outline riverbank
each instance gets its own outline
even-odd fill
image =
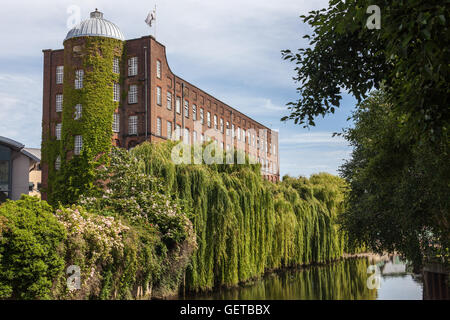
[[[415,300],[422,299],[422,282],[407,272],[387,274],[380,274],[380,288],[368,288],[367,283],[368,277],[367,268],[375,262],[367,257],[361,256],[342,259],[328,264],[306,266],[299,268],[284,268],[268,274],[257,280],[231,288],[221,288],[212,291],[177,297],[179,299],[207,300],[211,299],[216,300],[365,300],[386,299]],[[393,259],[386,264],[389,270],[389,264],[394,262],[398,266],[405,268],[404,262]]]
[[[338,259],[335,259],[331,261],[315,263],[306,264],[275,269],[267,269],[261,276],[252,278],[241,282],[232,286],[220,286],[197,292],[193,291],[182,292],[181,288],[180,293],[164,297],[160,297],[157,299],[164,299],[171,300],[182,299],[186,297],[193,298],[197,295],[201,297],[206,296],[210,294],[214,295],[214,292],[219,292],[225,290],[235,290],[241,287],[247,287],[259,282],[268,277],[281,273],[302,271],[314,268],[326,268],[335,263],[343,262],[344,260],[357,259],[366,259],[373,262],[388,261],[398,254],[390,254],[386,253],[382,255],[373,253],[358,253],[350,254],[344,253],[344,255]]]
[[[248,163],[240,165],[210,165],[174,164],[171,159],[172,142],[156,144],[143,143],[129,152],[114,148],[109,166],[99,168],[95,173],[97,184],[91,191],[81,196],[75,207],[68,204],[51,207],[44,201],[28,198],[21,201],[6,203],[0,207],[0,236],[2,255],[17,259],[0,259],[0,278],[8,279],[3,285],[3,298],[52,299],[113,299],[162,298],[175,294],[182,285],[183,292],[200,292],[219,287],[230,287],[262,277],[268,271],[294,266],[325,263],[341,258],[349,249],[346,233],[340,231],[337,221],[343,210],[345,181],[338,177],[324,173],[313,175],[309,178],[285,176],[282,182],[274,183],[262,179],[260,166]],[[29,263],[44,267],[26,274],[2,274],[2,270],[23,270],[23,260],[29,258]],[[66,284],[66,269],[72,266],[78,271],[75,289]],[[22,241],[33,241],[33,246],[22,246],[16,243],[18,235],[30,235]],[[33,222],[22,223],[22,219],[32,214],[40,221],[38,229]],[[48,250],[31,252],[36,246],[48,246],[50,240],[53,246]],[[36,278],[43,279],[36,285],[38,290],[30,291]],[[48,236],[49,229],[55,231]]]

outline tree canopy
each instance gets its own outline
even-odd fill
[[[340,168],[341,174],[350,184],[346,199],[346,208],[341,220],[344,229],[348,231],[351,242],[367,244],[371,250],[379,252],[385,251],[392,252],[396,251],[404,255],[418,267],[426,260],[449,257],[450,239],[450,168],[447,154],[437,153],[433,145],[420,142],[414,144],[406,142],[402,136],[403,118],[396,115],[391,104],[387,102],[386,94],[382,91],[373,93],[352,115],[356,127],[344,129],[344,136],[354,148],[351,158]]]
[[[284,59],[296,62],[296,75],[294,80],[299,83],[298,91],[300,96],[297,101],[288,103],[290,113],[281,120],[291,119],[305,126],[315,126],[314,119],[334,112],[339,107],[343,92],[348,91],[360,102],[374,89],[378,89],[384,84],[387,97],[395,110],[405,115],[409,130],[412,136],[426,135],[433,141],[447,137],[450,114],[449,88],[450,72],[450,33],[448,27],[450,16],[450,0],[398,0],[394,1],[382,0],[376,3],[381,10],[381,29],[367,29],[366,23],[371,14],[365,13],[373,1],[363,0],[329,0],[329,7],[301,16],[302,20],[311,26],[313,34],[304,36],[309,42],[309,46],[294,52],[287,50],[282,51]]]
[[[351,159],[341,167],[341,174],[349,184],[346,200],[347,206],[341,221],[351,240],[368,245],[374,251],[396,251],[403,254],[418,266],[428,257],[448,257],[450,227],[450,166],[448,129],[450,117],[450,35],[448,24],[450,17],[450,0],[418,0],[378,1],[380,28],[369,28],[367,23],[378,16],[372,10],[374,3],[366,0],[330,1],[327,8],[311,12],[300,18],[312,28],[312,34],[304,36],[309,45],[294,52],[287,50],[282,51],[284,59],[295,62],[298,101],[288,103],[290,114],[282,118],[307,127],[315,125],[315,118],[333,113],[339,108],[344,91],[352,95],[358,100],[356,109],[351,117],[355,124],[354,128],[345,129],[343,135],[354,148]]]

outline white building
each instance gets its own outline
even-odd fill
[[[22,194],[28,194],[30,187],[30,172],[40,160],[35,154],[25,149],[23,144],[8,138],[0,136],[0,203],[5,201],[7,199],[18,200]]]

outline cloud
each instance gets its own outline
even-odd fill
[[[334,174],[338,174],[338,168],[343,164],[345,160],[350,158],[351,149],[346,140],[341,137],[332,137],[332,132],[324,131],[315,131],[302,133],[298,133],[290,129],[285,129],[280,131],[279,139],[280,151],[280,158],[284,160],[281,163],[281,175],[288,174],[292,176],[309,176],[314,173],[327,172]]]
[[[332,137],[333,132],[308,132],[310,133],[292,134],[286,135],[279,139],[280,144],[287,145],[312,144],[349,144],[343,137],[339,136]]]
[[[301,22],[299,16],[326,6],[329,0],[281,0],[277,1],[241,0],[166,0],[157,2],[156,39],[166,46],[168,61],[173,72],[226,103],[269,127],[280,128],[280,152],[282,173],[289,173],[295,175],[323,171],[334,173],[350,149],[341,138],[331,138],[331,132],[340,130],[337,124],[337,114],[323,121],[326,125],[320,131],[301,133],[301,127],[280,123],[280,118],[287,114],[286,103],[296,99],[296,85],[293,81],[294,65],[281,59],[281,49],[298,49],[307,43],[301,38],[309,30]],[[0,134],[17,140],[29,146],[39,147],[41,135],[42,95],[42,49],[61,49],[68,30],[66,24],[69,17],[67,10],[72,4],[80,7],[82,19],[88,18],[89,12],[97,8],[104,13],[105,18],[117,24],[127,39],[137,38],[155,32],[144,23],[147,12],[152,9],[154,2],[143,1],[123,2],[104,0],[50,0],[30,1],[9,1],[2,3],[2,18],[0,22],[0,34],[3,44],[0,54],[0,124]]]
[[[42,108],[40,90],[41,86],[40,79],[25,75],[4,74],[0,74],[0,135],[8,137],[23,143],[28,147],[40,147],[41,135]]]
[[[321,147],[304,149],[300,145],[295,148],[280,148],[280,158],[284,159],[281,163],[281,175],[288,174],[292,176],[309,176],[315,173],[324,172],[328,172],[332,174],[338,174],[338,169],[344,162],[344,160],[350,158],[351,148],[339,147],[331,145],[322,145]]]

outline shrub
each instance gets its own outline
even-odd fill
[[[50,299],[53,280],[62,274],[64,266],[64,261],[61,254],[63,249],[62,244],[66,237],[66,233],[63,225],[59,223],[52,213],[52,208],[46,202],[30,196],[23,196],[19,201],[8,201],[0,206],[0,298],[25,299]]]
[[[107,217],[89,213],[80,206],[74,206],[70,208],[61,208],[56,211],[56,217],[66,229],[68,234],[66,245],[65,259],[67,266],[72,265],[76,265],[80,267],[81,275],[81,289],[69,293],[64,281],[62,284],[62,294],[55,292],[55,294],[65,298],[72,297],[78,298],[89,297],[97,297],[100,295],[101,285],[103,278],[102,272],[109,266],[114,266],[121,265],[124,259],[124,233],[130,229],[130,228],[112,217]]]

